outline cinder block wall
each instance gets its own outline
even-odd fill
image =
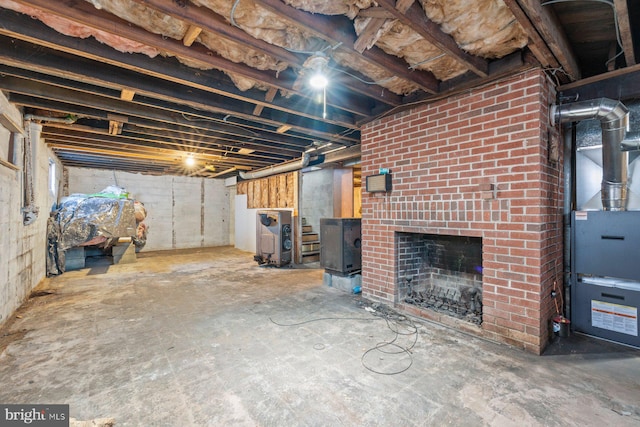
[[[143,251],[222,246],[230,244],[230,230],[232,219],[230,215],[230,202],[231,196],[224,179],[210,179],[176,176],[157,176],[81,168],[68,168],[68,194],[79,193],[89,194],[98,192],[111,185],[116,185],[125,188],[133,198],[142,202],[147,210],[148,215],[144,222],[149,226],[147,241]]]
[[[35,204],[39,209],[39,214],[36,220],[28,225],[24,225],[22,212],[23,202],[23,146],[22,142],[17,144],[16,162],[20,170],[16,171],[0,165],[0,325],[4,324],[15,310],[27,299],[30,293],[46,276],[46,263],[47,241],[46,230],[49,211],[55,200],[55,196],[48,189],[49,159],[55,161],[58,178],[61,178],[62,167],[55,156],[45,145],[41,139],[33,144],[33,180]],[[3,160],[9,151],[4,149],[9,146],[11,134],[0,125],[0,146],[3,150]],[[39,135],[39,125],[32,124],[34,135]]]
[[[550,295],[555,280],[562,284],[562,159],[556,159],[550,144],[559,143],[558,131],[549,125],[548,108],[555,96],[552,84],[541,70],[529,70],[518,75],[445,99],[371,122],[362,129],[362,176],[376,174],[381,167],[392,169],[394,189],[389,193],[363,193],[362,231],[363,235],[363,296],[391,304],[399,304],[397,288],[398,272],[395,250],[395,232],[401,232],[481,237],[483,245],[483,323],[476,333],[538,353],[544,349],[549,337],[550,319],[556,311]]]

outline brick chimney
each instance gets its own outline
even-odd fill
[[[365,125],[362,130],[362,172],[364,177],[377,174],[380,168],[389,168],[392,174],[392,190],[387,193],[369,193],[363,190],[362,209],[362,287],[364,297],[400,307],[413,313],[451,325],[497,341],[508,343],[539,355],[550,337],[550,319],[556,314],[555,303],[551,296],[555,281],[562,286],[562,163],[559,131],[550,124],[548,111],[555,98],[553,84],[540,69],[532,69],[499,81],[383,118]],[[396,252],[405,233],[479,238],[482,243],[482,322],[477,325],[425,308],[407,306],[400,291],[404,274]]]

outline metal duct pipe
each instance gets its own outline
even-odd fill
[[[621,144],[621,149],[624,151],[640,151],[640,132],[628,132],[625,138]]]
[[[627,195],[627,175],[628,153],[621,151],[621,144],[625,137],[628,121],[628,110],[621,102],[605,98],[585,101],[551,107],[550,116],[552,124],[591,119],[598,119],[601,123],[602,132],[603,158],[602,202],[604,210],[617,211],[625,210]]]
[[[247,172],[240,171],[239,174],[242,179],[253,179],[260,178],[276,174],[293,171],[301,169],[305,167],[309,164],[310,156],[307,152],[301,158],[293,162],[284,163],[267,167],[259,170]]]
[[[575,177],[576,165],[576,127],[569,123],[563,124],[563,135],[564,141],[563,145],[564,165],[563,177],[564,185],[563,222],[564,227],[563,276],[564,292],[562,296],[564,304],[563,308],[568,318],[571,318],[570,290],[569,287],[572,282],[571,277],[571,255],[572,251],[571,244],[571,212],[574,210],[576,197]]]
[[[360,157],[361,153],[361,149],[360,145],[355,145],[353,146],[333,151],[326,153],[325,157],[324,162],[328,163],[335,162],[340,162]]]

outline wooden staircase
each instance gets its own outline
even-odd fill
[[[307,225],[304,217],[302,220],[303,223],[302,228],[302,262],[305,263],[315,262],[319,261],[320,257],[320,243],[319,234],[313,231],[313,227],[311,225]]]

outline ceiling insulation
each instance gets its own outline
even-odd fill
[[[11,0],[0,0],[0,7],[23,13],[41,21],[58,32],[68,36],[80,38],[87,38],[92,36],[97,40],[123,53],[142,53],[152,58],[158,55],[159,51],[140,43],[95,29],[82,25],[77,24],[72,21],[59,16],[50,14],[31,7],[22,5]]]
[[[444,32],[451,35],[460,47],[472,54],[487,58],[500,58],[527,45],[527,35],[510,10],[502,0],[419,0],[428,18],[439,24]]]
[[[453,78],[466,72],[468,70],[454,59],[445,56],[442,51],[425,40],[416,32],[407,26],[393,20],[385,34],[381,35],[376,44],[387,53],[402,57],[412,69],[421,69],[430,71],[440,80],[447,80]]]
[[[409,94],[418,89],[418,86],[406,80],[394,76],[381,68],[375,67],[366,61],[355,55],[344,53],[340,51],[335,51],[332,56],[336,63],[343,67],[358,70],[367,77],[366,81],[371,84],[375,84],[383,87],[396,94]]]
[[[156,11],[141,4],[125,0],[85,0],[91,3],[98,9],[103,9],[129,22],[139,26],[150,32],[175,39],[180,40],[188,29],[189,25],[183,21]]]
[[[204,156],[200,164],[215,154],[216,177],[233,176],[240,170],[256,169],[297,159],[311,147],[319,154],[340,146],[358,148],[361,126],[384,115],[438,99],[536,66],[547,71],[560,84],[638,64],[640,7],[632,0],[615,0],[628,8],[616,9],[617,27],[609,3],[564,2],[541,7],[540,2],[516,0],[55,0],[0,0],[0,90],[27,114],[56,117],[78,117],[75,125],[44,121],[43,135],[65,166],[110,168],[147,173],[187,173],[211,177],[200,171],[187,171],[180,162],[186,152]],[[311,88],[308,79],[319,70],[330,79],[325,91]],[[107,132],[116,122],[112,117],[122,117],[118,134]],[[157,148],[171,151],[165,160],[158,160]]]
[[[296,8],[309,12],[327,15],[344,15],[352,19],[356,17],[360,10],[369,8],[375,5],[375,2],[371,0],[284,0],[284,2]]]
[[[236,2],[229,0],[193,0],[193,3],[210,9],[223,17],[233,25],[242,29],[254,37],[284,48],[295,50],[318,50],[327,46],[322,41],[283,18],[269,11],[257,4],[252,0],[243,0]]]
[[[324,50],[340,67],[353,70],[367,79],[360,79],[367,84],[377,84],[396,94],[406,95],[418,90],[418,86],[364,60],[358,55],[332,47],[330,43],[311,34],[290,21],[262,7],[252,0],[194,0],[194,4],[209,8],[252,36],[294,52],[310,54]],[[445,32],[451,34],[459,45],[473,54],[490,58],[499,58],[526,45],[527,38],[523,30],[501,0],[420,0],[427,16],[442,25]],[[396,20],[389,19],[379,28],[374,44],[387,53],[405,59],[408,68],[431,71],[438,80],[446,81],[465,73],[468,69],[425,40],[412,29]],[[130,0],[87,0],[99,9],[103,9],[148,31],[178,40],[183,38],[189,27],[186,23]],[[152,57],[159,53],[155,50],[129,40],[76,24],[68,20],[24,7],[9,0],[0,0],[1,6],[32,15],[63,34],[85,38],[91,36],[122,52],[143,53]],[[253,68],[280,72],[288,68],[290,64],[204,31],[196,39],[212,51],[235,63],[243,63]],[[375,3],[369,0],[352,1],[334,0],[286,0],[289,5],[309,12],[331,15],[342,14],[353,19],[356,33],[361,33],[370,21],[370,18],[356,18],[358,11],[372,7]],[[225,71],[240,90],[245,91],[254,88],[268,90],[252,79]],[[200,69],[214,68],[200,61],[178,58],[185,65]],[[163,56],[171,56],[163,52]]]

